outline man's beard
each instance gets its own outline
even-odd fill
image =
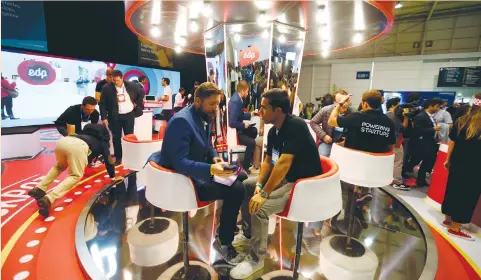
[[[197,111],[199,114],[202,120],[203,120],[208,123],[212,123],[214,121],[214,117],[215,115],[211,114],[213,115],[204,112],[200,107],[198,110],[197,108]]]

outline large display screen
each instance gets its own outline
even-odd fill
[[[47,42],[45,21],[44,8],[43,2],[39,1],[1,1],[1,20],[2,24],[1,30],[2,36],[1,45],[3,46],[42,51],[47,51]]]
[[[438,82],[437,87],[481,87],[481,67],[477,66],[472,67],[450,67],[440,68],[439,73]]]
[[[170,79],[170,86],[173,93],[177,93],[180,86],[180,73],[176,71],[163,70],[97,61],[82,60],[63,58],[27,53],[2,51],[2,87],[7,84],[17,89],[18,96],[12,99],[12,110],[16,120],[7,119],[2,121],[2,127],[51,124],[63,111],[71,105],[80,104],[85,96],[95,96],[96,83],[104,79],[107,67],[122,71],[125,80],[137,80],[141,76],[146,76],[148,82],[145,88],[146,94],[158,97],[163,95],[163,88],[160,80],[165,77]],[[2,110],[7,103],[2,96]]]

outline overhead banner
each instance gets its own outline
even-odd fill
[[[173,68],[174,66],[174,54],[172,49],[157,45],[139,37],[138,40],[138,60],[140,64],[145,65],[149,65],[158,67]]]
[[[1,1],[1,20],[2,24],[1,31],[2,36],[1,45],[3,46],[42,51],[47,52],[47,43],[45,19],[43,2],[39,1]]]

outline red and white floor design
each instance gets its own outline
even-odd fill
[[[38,213],[38,209],[34,199],[30,198],[27,194],[29,190],[37,186],[55,162],[53,151],[55,143],[59,136],[54,129],[45,129],[41,135],[42,143],[47,149],[33,160],[2,162],[1,203],[1,278],[18,280],[23,279],[86,279],[77,259],[75,248],[75,227],[79,216],[85,205],[92,196],[110,182],[104,166],[97,168],[87,168],[83,179],[68,193],[64,197],[57,200],[51,207],[50,216],[46,219]],[[66,171],[50,186],[49,191],[67,176]],[[122,166],[117,166],[116,171],[117,175],[124,175],[128,173]]]
[[[42,279],[65,280],[86,279],[77,257],[75,249],[75,227],[80,213],[90,198],[110,181],[104,167],[94,168],[88,168],[83,179],[64,197],[58,200],[52,205],[50,217],[46,219],[38,215],[36,202],[28,196],[27,192],[37,185],[55,162],[53,151],[55,142],[59,137],[55,129],[45,129],[41,131],[42,143],[47,149],[36,158],[32,160],[6,162],[2,163],[1,202],[1,279]],[[441,214],[429,206],[424,201],[424,195],[415,190],[408,192],[398,192],[406,202],[416,209],[430,226],[435,239],[438,251],[438,265],[437,280],[472,280],[481,279],[481,236],[474,242],[459,240],[447,235],[444,228],[439,225]],[[129,171],[120,166],[116,168],[117,175],[126,175]],[[67,175],[65,171],[50,188],[50,190]]]

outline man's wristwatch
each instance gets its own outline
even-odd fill
[[[270,196],[264,191],[262,189],[260,193],[261,197],[262,197],[266,199]]]

